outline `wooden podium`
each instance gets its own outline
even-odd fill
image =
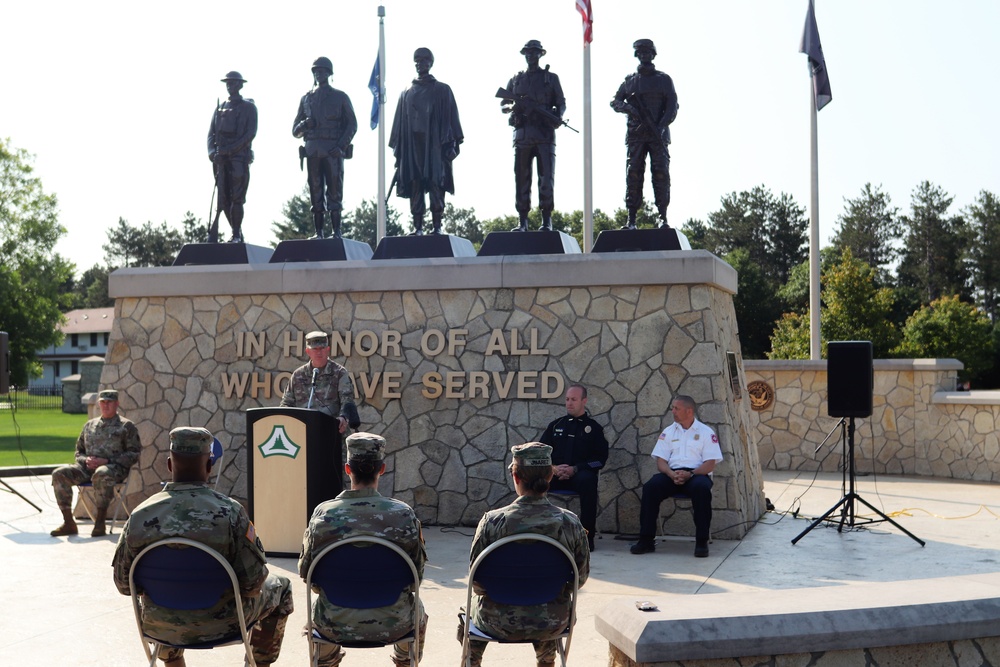
[[[256,408],[247,410],[247,460],[249,513],[267,554],[282,557],[297,557],[301,550],[303,535],[312,512],[318,504],[333,498],[342,491],[343,471],[342,446],[337,419],[316,410],[300,408]]]

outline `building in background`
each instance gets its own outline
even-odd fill
[[[64,338],[62,344],[40,350],[37,355],[43,369],[43,376],[29,380],[29,393],[47,392],[61,393],[62,379],[80,373],[80,360],[93,356],[104,357],[107,350],[110,334],[114,320],[114,307],[73,310],[65,314],[66,321],[61,328]]]

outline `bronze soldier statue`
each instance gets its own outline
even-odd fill
[[[304,146],[299,148],[300,166],[305,159],[315,231],[314,239],[323,239],[324,212],[329,210],[334,238],[341,238],[341,217],[343,205],[344,160],[352,157],[353,147],[351,143],[357,129],[357,121],[351,102],[347,94],[330,86],[329,79],[332,75],[332,63],[327,57],[320,57],[313,62],[312,71],[316,86],[302,97],[293,125],[293,136],[304,139]]]
[[[628,153],[625,202],[628,214],[628,224],[622,229],[635,229],[637,211],[641,206],[646,157],[649,156],[655,204],[661,221],[660,228],[668,228],[667,211],[670,199],[669,158],[668,146],[670,142],[669,126],[675,119],[678,108],[677,97],[671,77],[663,72],[656,70],[652,62],[657,52],[651,39],[638,39],[633,45],[635,57],[640,61],[637,72],[628,76],[618,90],[610,106],[615,110],[628,115],[626,141]]]
[[[554,207],[553,193],[555,158],[555,129],[561,125],[566,106],[558,75],[549,71],[548,65],[543,69],[539,67],[539,59],[547,53],[538,40],[529,40],[519,52],[526,57],[527,68],[510,79],[505,91],[498,91],[497,96],[512,95],[502,99],[501,106],[504,113],[510,114],[509,123],[514,129],[513,143],[515,151],[515,162],[514,166],[516,193],[515,203],[520,225],[511,231],[527,231],[528,216],[531,206],[530,199],[533,161],[537,161],[539,206],[542,216],[541,230],[551,231],[551,214]]]
[[[207,241],[211,243],[218,242],[218,227],[220,214],[225,213],[233,234],[229,242],[243,242],[242,225],[246,196],[249,180],[249,166],[253,159],[251,145],[257,130],[257,110],[253,101],[242,97],[239,92],[246,81],[238,71],[231,71],[220,81],[225,82],[229,96],[226,101],[218,105],[212,119],[207,141],[209,158],[212,162],[217,192],[217,209],[210,227]]]
[[[435,60],[430,49],[422,47],[413,52],[417,76],[399,98],[388,144],[396,159],[394,180],[398,197],[409,198],[415,234],[422,235],[426,206],[424,194],[429,196],[433,225],[433,234],[441,234],[445,192],[454,194],[454,183],[452,163],[459,153],[464,137],[453,92],[448,85],[438,81],[429,72]]]

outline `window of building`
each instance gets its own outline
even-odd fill
[[[71,334],[71,346],[75,348],[75,347],[79,347],[79,335],[75,333]]]
[[[98,344],[98,335],[96,332],[90,334],[90,346],[95,348]]]
[[[103,335],[103,342],[106,347],[109,343],[109,334],[110,333],[106,332]]]
[[[78,363],[79,362],[75,360],[71,362],[71,375],[75,375],[79,373]]]

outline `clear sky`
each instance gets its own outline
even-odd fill
[[[134,225],[167,222],[178,227],[186,210],[207,219],[213,184],[205,139],[217,99],[226,97],[223,74],[236,68],[248,81],[242,93],[256,101],[260,118],[244,225],[247,242],[268,246],[284,203],[304,186],[291,129],[300,96],[311,87],[311,61],[323,54],[334,62],[333,85],[351,96],[360,122],[353,160],[347,162],[344,205],[349,210],[377,194],[377,134],[367,124],[372,98],[367,86],[378,45],[377,1],[144,3],[113,0],[98,2],[5,2],[0,50],[0,135],[36,155],[36,173],[59,199],[61,221],[69,233],[56,249],[83,270],[102,260],[106,229],[122,217]],[[809,84],[806,57],[798,52],[807,0],[594,0],[593,86],[594,206],[610,213],[624,204],[624,118],[607,105],[623,79],[636,66],[630,43],[641,37],[653,39],[659,54],[654,64],[674,78],[681,108],[671,131],[672,224],[717,210],[721,196],[762,184],[809,206]],[[995,0],[817,0],[817,18],[834,98],[818,115],[821,241],[826,244],[846,197],[855,197],[867,181],[880,184],[904,213],[917,182],[930,179],[955,197],[953,213],[970,204],[981,189],[1000,191],[1000,149],[997,30],[1000,25],[1000,3]],[[456,194],[447,200],[484,218],[513,213],[512,136],[493,93],[525,65],[519,50],[528,39],[539,39],[548,52],[541,62],[559,75],[567,98],[567,119],[579,130],[583,124],[582,25],[573,0],[510,0],[500,4],[460,0],[385,0],[387,115],[391,118],[400,92],[413,77],[412,50],[425,45],[436,54],[432,73],[455,91],[466,139],[455,165]],[[583,209],[583,137],[561,128],[557,134],[556,209]],[[408,210],[406,201],[393,197],[396,210]]]

